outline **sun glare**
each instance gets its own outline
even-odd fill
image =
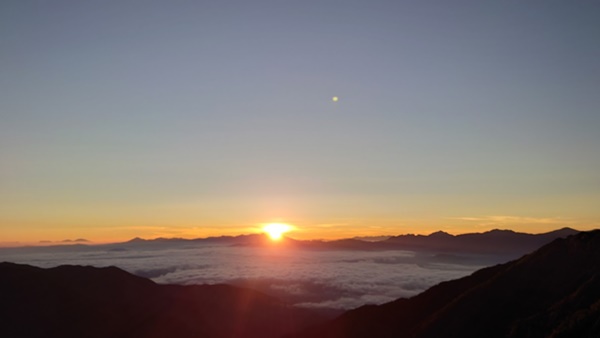
[[[266,225],[262,228],[265,233],[274,241],[279,240],[281,239],[284,233],[288,232],[293,229],[293,227],[287,224],[279,223],[271,223]]]

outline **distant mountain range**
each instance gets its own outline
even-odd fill
[[[394,236],[378,241],[355,239],[344,239],[328,241],[318,240],[297,240],[289,238],[283,238],[280,243],[274,243],[266,236],[261,234],[234,236],[211,237],[199,239],[163,238],[148,240],[136,238],[123,244],[127,245],[150,246],[154,245],[209,244],[221,244],[239,246],[285,245],[289,247],[320,250],[402,250],[453,253],[502,254],[514,254],[514,258],[532,251],[557,238],[562,238],[580,232],[570,228],[563,228],[558,230],[540,234],[532,234],[516,232],[509,230],[493,230],[481,233],[472,233],[457,235],[453,235],[440,231],[427,235],[404,235]]]
[[[580,232],[570,228],[562,228],[562,229],[540,234],[532,234],[515,232],[510,230],[499,230],[497,229],[482,233],[472,233],[457,235],[451,235],[442,231],[436,232],[427,236],[415,235],[404,235],[392,237],[383,242],[387,245],[402,247],[413,250],[430,250],[452,252],[493,253],[529,252],[558,238],[563,238]]]
[[[388,237],[381,241],[364,240],[353,238],[329,241],[315,240],[299,240],[288,238],[282,238],[281,243],[287,246],[309,249],[337,249],[360,250],[411,250],[449,252],[489,253],[491,254],[517,252],[527,253],[555,239],[575,234],[580,231],[569,228],[565,228],[540,234],[532,234],[517,232],[510,230],[493,230],[481,233],[471,233],[459,235],[452,235],[442,231],[435,232],[429,235],[403,235]],[[196,243],[208,243],[249,246],[260,245],[273,245],[272,241],[267,236],[260,234],[253,235],[229,236],[192,239],[172,238],[161,238],[149,240],[135,238],[123,244],[151,245],[183,243],[191,244]]]
[[[462,264],[476,256],[475,261],[479,264],[488,265],[495,264],[518,258],[557,238],[562,238],[580,232],[570,228],[565,228],[540,234],[531,234],[497,229],[481,233],[472,233],[457,235],[453,235],[440,231],[427,235],[405,235],[393,236],[377,241],[352,238],[329,241],[317,240],[298,240],[285,237],[275,243],[267,236],[263,234],[257,234],[234,236],[226,236],[190,239],[178,238],[165,238],[147,239],[135,238],[126,242],[95,245],[84,244],[79,242],[56,245],[0,248],[0,253],[5,252],[26,254],[33,253],[69,252],[76,253],[101,250],[109,252],[138,251],[136,250],[148,251],[170,249],[189,249],[209,245],[247,247],[262,247],[283,246],[290,248],[309,250],[349,250],[372,251],[403,250],[416,252],[427,259],[439,262]],[[467,260],[466,256],[472,257]]]
[[[191,286],[159,285],[147,279],[135,276],[115,267],[103,268],[76,266],[63,266],[47,269],[9,263],[0,263],[0,337],[101,337],[255,337],[260,338],[279,337],[320,321],[321,317],[310,311],[289,306],[271,297],[256,291],[225,285],[197,285]]]
[[[398,300],[378,306],[365,306],[349,311],[332,321],[294,336],[294,338],[346,337],[350,338],[405,337],[421,338],[438,337],[499,337],[562,337],[595,338],[600,337],[600,229],[556,240],[533,253],[511,262],[480,270],[469,276],[456,280],[441,283],[412,298]]]
[[[440,231],[427,235],[405,235],[393,236],[377,241],[353,238],[328,241],[320,240],[298,240],[286,237],[282,238],[279,242],[274,242],[267,236],[263,234],[256,234],[189,239],[179,238],[167,238],[147,239],[135,238],[126,242],[97,245],[90,245],[77,242],[66,244],[44,246],[0,248],[0,253],[4,250],[15,252],[44,252],[48,251],[67,252],[94,251],[100,249],[109,251],[148,250],[160,250],[170,248],[191,248],[202,245],[249,246],[258,247],[282,245],[291,248],[314,250],[365,250],[369,251],[388,250],[402,250],[424,252],[430,254],[471,254],[495,256],[491,262],[502,262],[522,256],[557,238],[562,238],[580,232],[570,228],[563,228],[558,230],[540,234],[531,234],[497,229],[481,233],[472,233],[457,235],[453,235]]]

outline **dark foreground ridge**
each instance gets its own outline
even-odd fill
[[[378,337],[410,337],[414,338],[445,337],[562,337],[595,338],[600,337],[600,229],[556,240],[532,253],[512,262],[480,270],[467,277],[439,284],[412,298],[398,300],[378,306],[364,306],[346,313],[332,321],[294,336],[295,338]]]
[[[256,291],[225,285],[199,285],[191,286],[159,285],[147,279],[135,276],[115,267],[101,268],[74,266],[63,266],[47,269],[9,263],[0,263],[0,337],[212,337],[277,337],[297,331],[321,320],[309,311],[290,307],[276,299]]]

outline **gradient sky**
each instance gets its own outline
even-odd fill
[[[600,226],[600,2],[590,1],[37,1],[7,0],[0,2],[0,242],[52,240],[83,237],[95,241],[164,236],[198,237],[256,232],[260,224],[277,221],[297,225],[293,238],[324,238],[407,233],[426,233],[440,229],[453,233],[501,228],[537,232],[568,226],[584,230]]]

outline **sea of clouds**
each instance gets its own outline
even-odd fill
[[[467,275],[484,266],[501,260],[501,258],[468,256],[436,255],[400,250],[378,251],[319,250],[277,247],[252,247],[199,244],[199,245],[163,248],[121,248],[117,250],[91,246],[66,248],[1,249],[0,260],[43,267],[52,267],[65,264],[76,265],[89,265],[98,267],[115,266],[162,284],[207,284],[224,283],[253,288],[301,307],[336,309],[349,309],[368,304],[380,304],[402,297],[410,297],[442,281],[454,279]]]

